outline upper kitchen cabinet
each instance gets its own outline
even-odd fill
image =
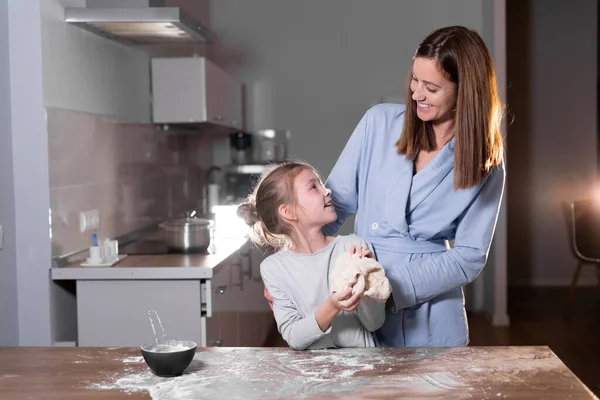
[[[184,58],[152,58],[153,122],[163,124],[214,124],[235,130],[243,129],[242,102],[242,84],[223,70],[210,61],[203,57],[188,57]]]

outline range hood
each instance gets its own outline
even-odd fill
[[[206,44],[211,42],[211,36],[207,28],[179,7],[164,7],[164,0],[86,0],[86,7],[65,7],[65,21],[99,35],[127,45],[185,44]]]

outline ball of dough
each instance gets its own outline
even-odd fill
[[[344,291],[349,287],[353,287],[352,294],[360,293],[379,302],[385,302],[391,294],[391,287],[382,266],[374,258],[359,258],[358,255],[353,255],[349,253],[342,253],[336,260],[331,275],[331,290],[340,293]]]

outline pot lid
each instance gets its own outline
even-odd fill
[[[169,226],[175,227],[184,226],[203,226],[212,225],[213,221],[208,219],[202,218],[184,218],[180,219],[172,220],[164,222],[164,225]]]

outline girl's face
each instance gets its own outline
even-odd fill
[[[454,119],[454,110],[456,106],[457,92],[457,85],[449,80],[443,75],[434,59],[421,57],[416,57],[413,63],[411,83],[410,87],[412,94],[412,99],[416,102],[417,108],[417,116],[423,121],[438,122],[442,122]]]
[[[331,202],[330,190],[326,188],[314,172],[309,169],[305,169],[297,175],[294,181],[294,187],[297,199],[297,205],[296,214],[297,222],[305,227],[324,226],[336,220],[337,216]]]

